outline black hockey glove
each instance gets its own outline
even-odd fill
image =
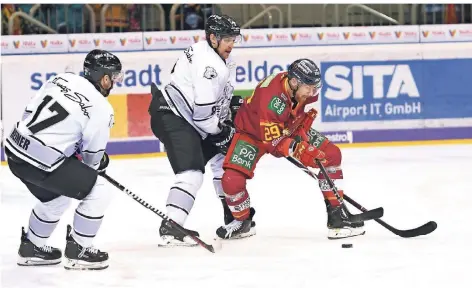
[[[231,99],[230,105],[231,119],[233,123],[235,118],[235,117],[242,104],[243,104],[244,100],[241,96],[237,95],[233,95]]]
[[[108,154],[105,151],[100,162],[100,164],[97,170],[99,175],[101,175],[105,174],[106,170],[106,169],[108,166],[110,161],[109,158]]]
[[[230,121],[225,121],[224,123],[220,123],[219,126],[221,128],[221,132],[218,134],[212,134],[208,135],[207,139],[212,142],[215,146],[219,148],[220,152],[225,156],[231,143],[231,141],[236,131],[234,127],[232,126]]]

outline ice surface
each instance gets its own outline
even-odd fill
[[[446,145],[441,146],[423,146],[343,149],[345,192],[367,208],[385,207],[384,221],[400,229],[414,228],[431,220],[437,221],[438,229],[430,235],[411,239],[399,238],[373,221],[366,223],[366,235],[352,239],[331,241],[327,239],[325,207],[316,182],[285,160],[266,156],[260,161],[255,177],[248,185],[252,203],[256,210],[257,235],[248,239],[223,242],[223,248],[218,254],[212,254],[202,248],[158,248],[160,218],[117,189],[94,245],[110,253],[110,268],[102,271],[66,271],[62,266],[48,267],[20,267],[15,264],[22,226],[26,225],[35,200],[5,165],[0,172],[1,204],[0,212],[2,271],[1,287],[37,288],[42,287],[153,287],[160,288],[185,287],[427,287],[434,284],[443,287],[457,281],[465,281],[470,273],[471,245],[470,211],[472,203],[472,145]],[[130,160],[112,160],[108,174],[164,212],[167,193],[174,178],[166,157]],[[199,231],[204,239],[210,240],[218,226],[222,224],[222,207],[213,189],[211,172],[208,172],[186,226]],[[77,201],[74,201],[49,240],[50,245],[63,249],[65,244],[65,228],[72,220]],[[351,243],[355,246],[349,250],[341,248],[342,243]]]

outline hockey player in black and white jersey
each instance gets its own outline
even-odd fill
[[[105,150],[110,134],[110,129],[114,123],[114,110],[105,97],[109,95],[114,83],[122,81],[123,77],[121,61],[114,55],[104,50],[92,50],[86,57],[84,63],[84,77],[70,73],[59,74],[49,79],[29,102],[22,119],[16,124],[5,141],[5,149],[10,171],[25,184],[28,189],[39,201],[32,210],[29,220],[28,232],[22,227],[21,242],[18,253],[18,265],[25,266],[51,265],[61,263],[62,250],[45,245],[72,199],[80,200],[73,219],[73,229],[68,224],[64,256],[66,261],[63,266],[67,269],[96,270],[107,268],[108,254],[93,247],[92,242],[100,227],[105,210],[111,201],[112,186],[101,175],[110,162]]]
[[[174,183],[170,190],[166,204],[168,216],[182,226],[193,207],[196,195],[202,184],[206,163],[211,162],[213,172],[215,189],[221,200],[224,210],[224,218],[225,224],[230,223],[233,219],[225,200],[221,183],[223,172],[222,165],[225,153],[235,132],[231,124],[231,112],[230,105],[234,88],[230,75],[235,72],[235,64],[230,57],[234,44],[241,40],[240,27],[233,19],[225,15],[211,15],[207,20],[205,28],[206,40],[194,44],[186,49],[177,60],[171,72],[170,82],[159,89],[153,84],[151,89],[152,99],[149,109],[151,128],[154,134],[165,146],[168,158],[176,178]],[[195,246],[195,242],[173,227],[166,221],[162,221],[159,232],[164,246]],[[198,235],[197,231],[187,230],[190,235]]]

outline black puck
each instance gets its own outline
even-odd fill
[[[342,244],[342,248],[351,248],[354,246],[351,244]]]

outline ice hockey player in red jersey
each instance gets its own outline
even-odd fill
[[[276,157],[286,157],[291,156],[295,158],[307,167],[318,168],[315,159],[319,159],[338,188],[341,198],[343,194],[342,185],[343,173],[341,167],[341,152],[339,148],[325,137],[311,127],[317,113],[314,108],[305,113],[306,105],[317,101],[322,84],[320,70],[314,62],[308,59],[298,59],[290,65],[288,71],[270,75],[261,81],[256,87],[252,96],[246,99],[236,115],[235,122],[236,133],[232,141],[225,159],[223,167],[225,171],[222,180],[223,189],[226,196],[226,201],[235,219],[230,223],[217,229],[216,233],[220,238],[227,239],[242,238],[254,235],[255,231],[251,225],[250,196],[246,188],[246,181],[253,178],[257,163],[262,156],[269,153]],[[346,221],[340,209],[340,204],[331,190],[323,174],[319,173],[319,186],[323,194],[327,209],[328,239],[336,239],[364,235],[363,223],[351,223]]]

